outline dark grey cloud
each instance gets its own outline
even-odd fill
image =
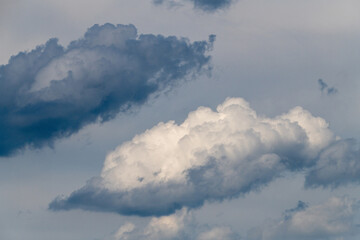
[[[88,211],[113,212],[123,215],[150,216],[164,216],[172,214],[176,211],[185,207],[192,209],[199,208],[204,205],[205,201],[216,201],[243,196],[251,191],[259,189],[267,184],[280,175],[283,171],[281,163],[277,168],[263,169],[260,166],[252,171],[248,172],[239,169],[238,165],[232,174],[228,169],[222,169],[213,162],[208,165],[198,168],[190,169],[187,173],[187,179],[186,183],[167,182],[159,184],[148,184],[141,188],[124,191],[113,191],[105,188],[104,178],[95,178],[88,181],[86,185],[80,189],[72,193],[68,197],[60,196],[49,204],[49,209],[53,211],[80,209]],[[254,176],[257,172],[260,176]]]
[[[228,8],[229,6],[235,2],[235,0],[183,0],[179,2],[180,1],[172,0],[154,0],[152,1],[156,4],[167,4],[171,6],[175,6],[186,2],[192,2],[194,6],[195,9],[199,9],[206,12],[214,12],[218,10]]]
[[[53,39],[29,52],[22,52],[12,57],[7,64],[0,67],[0,156],[6,156],[26,146],[38,148],[44,145],[51,145],[56,138],[66,137],[76,132],[87,124],[97,121],[107,121],[115,117],[117,113],[127,111],[146,102],[150,96],[172,88],[185,78],[190,78],[199,73],[209,70],[210,57],[207,53],[212,47],[215,38],[212,34],[207,41],[189,42],[189,40],[172,36],[168,37],[150,34],[138,35],[134,25],[118,25],[106,24],[90,27],[82,39],[71,42],[67,48],[59,45],[57,39]]]
[[[85,186],[74,192],[69,197],[59,196],[49,204],[49,209],[55,211],[64,210],[81,209],[89,211],[114,212],[124,215],[151,216],[163,216],[172,214],[185,206],[192,208],[200,207],[204,202],[204,196],[196,193],[195,189],[190,186],[188,187],[181,184],[167,182],[159,185],[149,185],[144,188],[136,189],[129,191],[112,191],[103,187],[104,179],[100,178],[94,178],[89,180]]]
[[[154,216],[168,215],[184,207],[191,209],[200,207],[207,201],[220,201],[242,196],[252,191],[261,189],[287,171],[295,171],[309,169],[316,165],[320,155],[337,140],[334,134],[328,129],[328,125],[324,119],[312,116],[309,112],[298,106],[287,113],[273,118],[259,116],[252,110],[247,102],[239,98],[230,98],[217,107],[216,111],[202,107],[190,113],[185,121],[179,125],[172,121],[159,124],[119,146],[106,157],[101,176],[90,181],[83,187],[66,197],[59,197],[49,204],[49,208],[54,211],[76,209],[115,212],[125,215]]]
[[[347,139],[345,140],[339,140],[333,143],[320,154],[319,159],[314,167],[310,170],[306,176],[305,187],[329,187],[334,188],[352,183],[360,183],[360,150],[357,141],[353,139]]]
[[[300,200],[295,208],[285,210],[284,214],[282,215],[284,215],[284,219],[286,220],[290,219],[293,215],[295,213],[301,211],[303,211],[310,206],[307,205],[309,204]]]
[[[296,208],[285,211],[282,218],[278,219],[269,219],[260,226],[249,231],[247,237],[248,240],[276,240],[281,239],[304,240],[326,240],[349,239],[348,237],[354,236],[359,233],[358,227],[355,220],[355,216],[358,214],[359,204],[357,201],[344,197],[333,197],[322,203],[321,204],[309,206],[300,201]]]
[[[327,83],[322,79],[318,79],[318,84],[320,89],[322,93],[324,93],[328,95],[333,95],[339,92],[338,91],[335,87],[329,87]]]

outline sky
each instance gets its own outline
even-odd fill
[[[359,43],[360,37],[360,2],[353,0],[336,1],[332,0],[118,0],[88,1],[3,0],[0,4],[0,140],[0,238],[11,240],[68,240],[183,239],[206,240],[218,239],[269,240],[287,239],[296,240],[354,240],[360,237],[360,125]]]

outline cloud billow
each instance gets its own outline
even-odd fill
[[[88,29],[83,38],[72,42],[65,48],[58,44],[57,39],[53,39],[29,52],[22,52],[10,59],[8,64],[0,66],[0,156],[6,156],[26,146],[35,147],[52,144],[54,139],[69,136],[88,124],[99,120],[106,121],[114,118],[117,113],[126,111],[147,101],[150,96],[172,88],[182,80],[210,69],[209,62],[211,57],[206,54],[212,47],[215,38],[212,34],[207,41],[190,42],[186,38],[168,37],[150,34],[138,35],[134,25],[118,25],[106,24],[96,25]]]
[[[152,217],[146,226],[138,226],[129,222],[121,226],[109,239],[116,240],[179,240],[183,239],[206,240],[239,240],[240,236],[227,226],[212,226],[199,224],[196,220],[191,211],[184,209],[169,216],[156,217]]]
[[[358,227],[355,220],[356,214],[358,216],[359,202],[345,197],[332,197],[326,201],[317,205],[309,206],[300,201],[296,208],[286,211],[282,219],[275,219],[266,221],[264,224],[249,231],[247,238],[249,240],[274,240],[283,239],[304,240],[313,239],[320,240],[327,239],[331,240],[344,239],[359,234]]]
[[[214,111],[209,108],[201,107],[189,114],[187,119],[179,125],[174,122],[161,123],[139,135],[135,136],[131,141],[123,143],[107,156],[100,177],[92,179],[82,188],[72,193],[67,197],[58,197],[48,206],[52,210],[63,210],[78,209],[115,212],[125,215],[154,216],[168,215],[184,207],[191,209],[200,207],[207,201],[219,201],[240,196],[263,187],[287,171],[295,171],[314,168],[324,152],[339,140],[329,129],[325,119],[313,116],[301,107],[296,107],[285,114],[272,118],[258,116],[242,98],[229,98]]]
[[[319,159],[314,167],[307,173],[306,178],[305,186],[313,188],[318,187],[325,187],[335,188],[340,186],[344,186],[351,183],[360,183],[360,150],[356,140],[354,139],[348,139],[344,140],[340,140],[333,143],[320,154]]]

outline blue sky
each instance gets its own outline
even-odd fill
[[[360,24],[359,3],[351,0],[339,1],[305,0],[214,1],[180,0],[173,1],[129,0],[82,1],[6,0],[0,3],[0,187],[0,238],[12,240],[23,239],[85,240],[124,239],[255,239],[259,240],[286,239],[353,240],[359,237],[360,128],[358,48]]]

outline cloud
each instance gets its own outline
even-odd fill
[[[146,226],[142,227],[140,226],[136,226],[132,223],[127,223],[121,226],[112,237],[113,240],[164,240],[179,240],[183,239],[206,240],[216,240],[220,239],[225,240],[239,240],[239,235],[233,232],[230,227],[224,226],[210,226],[198,224],[191,212],[186,209],[182,209],[176,213],[169,216],[157,217],[153,217]]]
[[[39,46],[30,52],[22,52],[10,59],[8,64],[0,66],[0,156],[6,156],[26,146],[37,147],[50,144],[57,138],[69,136],[88,124],[98,120],[107,121],[115,117],[118,112],[125,112],[134,107],[142,105],[150,96],[172,88],[185,78],[209,69],[210,57],[205,54],[211,49],[216,36],[211,35],[208,41],[190,42],[186,38],[167,37],[152,34],[138,35],[137,30],[133,25],[118,25],[106,24],[101,26],[95,25],[88,29],[83,38],[72,42],[65,48],[58,44],[57,39],[51,39],[44,45]]]
[[[323,80],[322,79],[318,79],[318,83],[321,91],[322,93],[326,93],[328,95],[333,95],[339,92],[338,91],[335,87],[329,87],[327,83]]]
[[[321,153],[318,160],[316,165],[310,170],[306,176],[305,187],[329,187],[333,188],[352,183],[360,183],[360,150],[357,143],[355,139],[348,139],[346,140],[341,140],[337,141],[332,144]]]
[[[162,4],[166,3],[170,6],[176,6],[181,5],[185,2],[189,2],[189,1],[193,3],[195,9],[199,9],[206,12],[214,12],[218,10],[227,8],[236,1],[234,0],[181,0],[183,1],[175,0],[154,0],[152,1],[156,4]]]
[[[197,239],[200,240],[216,240],[220,239],[225,240],[239,240],[240,238],[238,234],[232,231],[232,229],[228,227],[213,227],[213,228],[205,232],[200,233]]]
[[[286,211],[282,219],[276,220],[269,220],[262,225],[249,231],[247,238],[249,240],[273,240],[282,239],[305,240],[311,239],[314,240],[338,240],[358,233],[358,226],[354,223],[354,218],[358,210],[358,203],[355,201],[345,197],[333,197],[327,201],[318,205],[310,206],[305,205],[301,200],[296,208]]]
[[[262,188],[286,171],[295,171],[314,167],[319,159],[319,155],[336,141],[334,134],[329,130],[328,125],[324,119],[312,116],[309,112],[300,107],[296,107],[285,114],[271,118],[262,117],[257,115],[247,102],[240,98],[230,98],[217,107],[216,111],[205,107],[201,107],[190,113],[185,121],[179,125],[172,121],[165,123],[161,123],[139,135],[135,136],[131,141],[123,143],[107,156],[100,177],[89,180],[85,186],[66,197],[62,196],[55,199],[48,207],[52,210],[67,210],[80,208],[85,210],[117,212],[124,215],[155,216],[168,215],[183,207],[194,208],[202,206],[205,201],[219,201],[241,196],[249,192]]]

